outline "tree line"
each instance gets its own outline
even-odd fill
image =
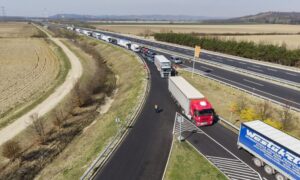
[[[222,40],[215,37],[199,37],[193,34],[189,34],[177,33],[170,32],[168,33],[155,33],[154,36],[156,40],[172,43],[193,47],[196,45],[198,45],[207,50],[219,52],[237,56],[253,59],[275,63],[290,66],[295,66],[300,67],[300,49],[292,50],[287,50],[285,43],[279,46],[268,44],[261,43],[257,44],[253,42],[243,41],[239,42],[234,40]]]

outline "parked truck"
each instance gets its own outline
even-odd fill
[[[259,167],[263,167],[267,174],[275,174],[275,178],[278,180],[284,180],[289,179],[300,180],[300,141],[293,137],[288,135],[283,132],[268,125],[258,120],[249,122],[242,123],[240,128],[238,140],[237,144],[239,149],[243,149],[247,151],[253,155],[253,161],[255,165]]]
[[[101,34],[101,39],[104,41],[109,42],[109,40],[111,37],[110,36],[102,35]]]
[[[162,78],[166,78],[170,76],[171,72],[171,63],[165,56],[161,55],[155,55],[154,58],[154,62],[156,66],[158,71],[159,71]]]
[[[214,121],[215,114],[212,106],[210,102],[205,98],[203,94],[202,94],[190,84],[182,77],[180,76],[175,76],[173,77],[169,77],[168,89],[172,96],[183,111],[182,113],[184,114],[198,126],[212,125]]]

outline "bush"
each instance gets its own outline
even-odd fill
[[[283,126],[282,122],[275,120],[273,120],[269,118],[263,121],[265,122],[265,123],[277,129],[282,129],[283,127]]]
[[[169,32],[171,33],[159,33],[153,34],[156,40],[168,42],[183,45],[194,47],[195,45],[199,45],[203,48],[209,50],[233,55],[242,57],[275,63],[281,64],[289,66],[299,66],[300,62],[300,50],[287,50],[285,45],[280,46],[263,44],[264,43],[257,44],[250,42],[245,41],[239,42],[232,40],[227,40],[227,41],[219,39],[215,37],[203,37],[199,38],[194,34],[189,34],[175,33]]]
[[[7,158],[11,160],[12,160],[16,158],[20,155],[21,149],[21,148],[18,142],[16,141],[10,140],[6,142],[3,146],[2,155]]]
[[[254,120],[258,118],[258,116],[252,108],[245,108],[247,109],[243,109],[240,114],[241,119],[245,120],[246,121],[250,121]]]

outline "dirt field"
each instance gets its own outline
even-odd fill
[[[0,38],[13,38],[26,37],[30,37],[35,35],[38,34],[38,30],[33,26],[27,23],[21,23],[10,22],[6,23],[0,23]]]
[[[167,32],[171,31],[178,33],[192,33],[219,34],[223,34],[227,33],[231,34],[240,33],[256,34],[263,33],[284,33],[295,34],[293,35],[258,35],[228,36],[221,36],[221,38],[228,39],[234,39],[238,41],[252,41],[256,43],[262,42],[269,44],[281,45],[285,43],[289,49],[296,49],[300,47],[300,35],[295,35],[300,32],[300,25],[152,25],[136,25],[94,25],[99,29],[107,30],[111,31],[137,35],[143,35],[147,33],[152,33]]]
[[[300,33],[300,25],[95,25],[97,28],[102,29],[110,30],[112,31],[125,33],[138,35],[145,32],[146,30],[150,30],[152,32],[166,32],[172,30],[173,32],[184,33],[193,33],[191,32],[200,33],[212,33],[216,34],[231,33]]]
[[[289,49],[299,49],[300,47],[300,35],[254,35],[252,36],[218,36],[221,38],[225,40],[247,41],[252,41],[256,43],[261,43],[272,44],[281,46],[282,44],[286,44],[286,47]]]
[[[0,48],[0,128],[10,123],[15,115],[22,112],[26,108],[32,104],[39,98],[45,95],[51,88],[57,84],[56,80],[61,76],[60,69],[61,64],[53,50],[54,47],[42,38],[29,38],[32,36],[40,33],[34,26],[24,23],[2,23],[0,26]]]

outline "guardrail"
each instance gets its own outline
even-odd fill
[[[139,56],[138,56],[144,65],[145,68],[147,72],[147,81],[146,85],[144,89],[143,95],[139,98],[140,100],[137,104],[133,111],[129,113],[131,114],[126,118],[125,122],[127,123],[123,125],[119,131],[113,138],[103,151],[101,152],[89,167],[81,177],[80,179],[83,180],[87,180],[92,179],[95,175],[96,172],[103,166],[110,156],[122,141],[127,133],[130,126],[133,124],[137,117],[140,113],[144,105],[149,93],[151,85],[151,78],[149,69],[147,65],[143,59]]]

